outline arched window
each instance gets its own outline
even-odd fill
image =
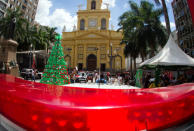
[[[102,30],[106,30],[106,19],[103,18],[101,21],[101,28]]]
[[[95,10],[96,8],[96,1],[94,0],[91,2],[91,9]]]
[[[85,30],[85,20],[83,19],[81,20],[80,21],[80,30]]]

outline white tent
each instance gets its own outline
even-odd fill
[[[175,41],[171,35],[170,35],[169,39],[167,43],[161,51],[155,56],[150,59],[149,59],[144,62],[140,64],[140,67],[147,66],[155,66],[159,65],[164,66],[193,66],[194,68],[194,59],[183,52],[180,48],[175,42]]]

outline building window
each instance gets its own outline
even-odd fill
[[[100,57],[100,59],[106,59],[106,54],[101,54]]]
[[[96,1],[93,0],[91,4],[91,9],[94,10],[96,9]]]
[[[103,18],[101,21],[101,28],[102,30],[106,30],[106,19]]]
[[[81,51],[82,52],[84,48],[81,46],[79,48],[78,46],[78,51]]]
[[[104,46],[103,46],[99,49],[102,51],[106,51],[106,47]]]
[[[83,59],[83,54],[78,54],[78,59]]]
[[[80,22],[80,30],[85,30],[85,20],[83,18]]]

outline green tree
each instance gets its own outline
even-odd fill
[[[140,5],[136,4],[135,2],[129,1],[130,9],[129,11],[125,12],[120,16],[119,21],[120,31],[122,28],[123,32],[123,40],[121,43],[126,43],[125,54],[129,54],[134,60],[140,55],[142,59],[143,62],[145,60],[144,59],[147,55],[152,54],[149,56],[153,56],[157,51],[159,47],[164,45],[166,42],[166,31],[164,27],[162,25],[160,21],[160,18],[163,13],[163,9],[154,9],[154,5],[146,1],[141,1]],[[137,64],[134,64],[134,68],[135,66]]]
[[[136,72],[136,59],[138,56],[139,48],[136,46],[139,46],[135,43],[131,41],[130,42],[128,41],[122,41],[124,45],[125,43],[126,45],[124,51],[124,53],[125,57],[129,57],[130,55],[130,67],[131,75],[133,78],[133,73],[132,66],[132,64],[134,68],[134,72]],[[134,60],[134,64],[133,62]]]
[[[46,38],[47,43],[46,48],[47,46],[47,51],[48,53],[48,49],[51,45],[56,39],[55,35],[57,35],[56,30],[58,28],[55,27],[51,27],[51,28],[47,26],[44,27],[46,31],[46,36],[47,40]]]
[[[19,8],[18,8],[15,10],[7,9],[6,14],[6,16],[0,19],[0,36],[2,36],[6,39],[12,39],[17,41],[19,39],[23,39],[24,35],[25,29],[23,25],[27,22],[23,17],[22,19],[22,13],[21,13]]]
[[[49,47],[50,43],[55,41],[55,39],[56,31],[55,33],[56,28],[51,28],[46,26],[42,26],[30,25],[31,24],[27,22],[25,26],[25,31],[23,39],[18,39],[19,44],[18,49],[18,50],[22,51],[23,50],[29,50],[31,43],[36,50],[41,50],[46,49],[48,53],[48,48],[46,47]]]
[[[35,49],[38,50],[42,50],[46,48],[47,52],[48,52],[47,46],[48,48],[51,44],[53,42],[57,39],[55,39],[56,32],[55,32],[57,28],[53,27],[44,26],[38,25],[40,26],[34,25],[22,17],[22,12],[21,14],[20,8],[15,9],[17,10],[7,9],[6,14],[6,16],[1,19],[0,20],[0,36],[3,36],[4,39],[12,39],[18,42],[19,43],[18,50],[19,51],[29,50],[30,48],[31,43]]]

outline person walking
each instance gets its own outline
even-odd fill
[[[98,74],[99,73],[95,72],[95,83],[98,78]]]
[[[150,84],[151,74],[149,71],[148,74],[147,74],[145,79],[144,88],[149,88]]]
[[[32,73],[32,81],[36,82],[35,81],[35,70],[33,68]]]
[[[107,72],[107,82],[109,82],[110,78],[110,72]]]
[[[122,77],[119,73],[118,78],[118,85],[121,85],[122,83]]]

